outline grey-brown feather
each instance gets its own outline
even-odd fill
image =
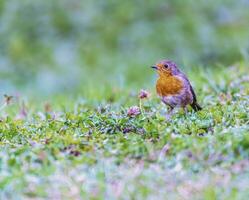
[[[190,92],[192,97],[191,100],[192,98],[192,103],[190,103],[191,107],[196,111],[198,111],[202,109],[202,107],[198,104],[196,95],[192,86],[190,82],[185,74],[181,72],[179,72],[178,75],[180,77],[188,84],[185,85],[189,88],[186,89],[190,91],[188,92]]]

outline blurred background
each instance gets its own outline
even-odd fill
[[[192,0],[176,0],[172,1],[158,0],[128,0],[124,1],[110,0],[36,0],[0,0],[0,94],[20,92],[41,96],[66,94],[70,95],[77,94],[93,97],[106,90],[120,90],[129,88],[152,87],[155,80],[155,74],[148,67],[163,58],[173,59],[190,74],[192,69],[200,67],[209,68],[219,65],[229,66],[237,62],[249,60],[249,0],[202,0],[198,1]]]

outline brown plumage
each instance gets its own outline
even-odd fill
[[[151,67],[155,69],[156,69],[159,75],[159,77],[156,84],[156,89],[157,93],[161,98],[163,102],[171,108],[171,112],[175,107],[182,107],[185,109],[187,105],[191,105],[192,108],[196,111],[198,111],[202,109],[200,105],[197,103],[197,99],[194,91],[188,79],[185,74],[184,74],[178,69],[176,64],[173,62],[169,60],[163,60],[158,63],[154,66]]]
[[[160,96],[175,95],[179,93],[182,90],[183,86],[183,85],[180,79],[176,78],[173,76],[169,76],[166,78],[165,79],[162,75],[157,81],[156,88],[157,94]]]

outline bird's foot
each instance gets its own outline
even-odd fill
[[[169,113],[165,115],[165,118],[167,121],[171,120],[172,116],[172,113]]]
[[[168,122],[169,119],[170,121],[174,113],[175,112],[173,108],[170,108],[169,112],[167,113],[165,117]]]
[[[174,107],[176,108],[171,108],[168,113],[167,113],[165,117],[166,117],[166,120],[170,120],[172,117],[174,115],[178,113],[179,113],[179,112],[181,109],[181,107]]]

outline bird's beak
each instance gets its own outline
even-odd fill
[[[156,66],[152,66],[150,67],[156,70],[158,70],[158,67]]]

